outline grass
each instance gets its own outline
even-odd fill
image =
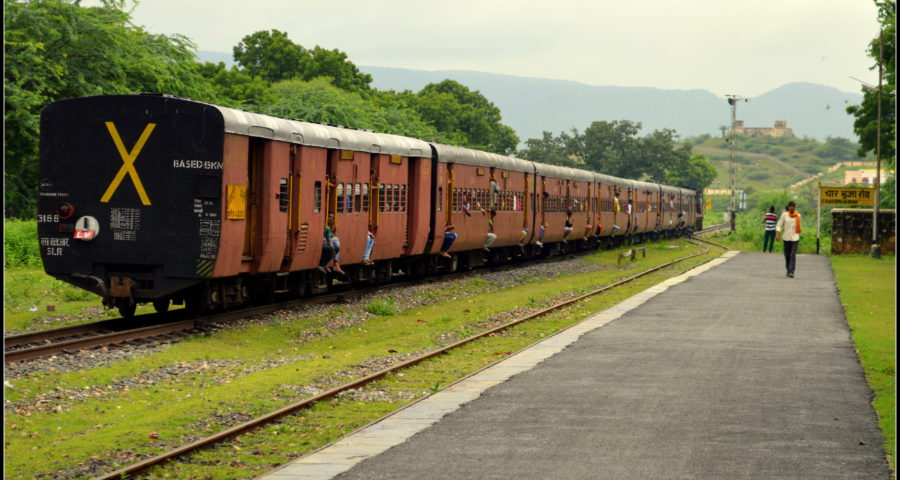
[[[855,345],[869,385],[875,395],[873,403],[885,441],[884,445],[896,479],[896,472],[893,465],[896,457],[896,323],[896,280],[896,258],[892,255],[877,260],[865,255],[833,255],[831,260],[838,286],[841,301],[844,307]]]
[[[38,412],[6,413],[7,476],[44,478],[61,469],[76,475],[93,461],[112,469],[220,430],[234,411],[252,417],[311,395],[310,386],[322,389],[367,371],[362,366],[391,353],[411,354],[439,346],[441,337],[456,339],[486,328],[485,323],[521,306],[549,301],[564,291],[579,292],[632,275],[635,270],[614,268],[618,250],[596,253],[591,260],[612,267],[594,273],[563,276],[496,292],[478,293],[476,280],[445,294],[454,300],[373,317],[367,321],[326,334],[321,327],[331,316],[307,317],[288,311],[270,316],[266,321],[181,342],[149,355],[77,372],[41,372],[17,379],[5,391],[8,401],[36,403],[49,397],[56,408]],[[566,311],[493,336],[391,377],[365,391],[387,391],[385,398],[368,399],[363,392],[321,404],[231,442],[150,473],[154,478],[247,478],[325,444],[421,396],[437,390],[463,376],[626,297],[683,270],[657,273],[627,286],[569,307]],[[650,245],[647,257],[633,265],[643,269],[679,257],[695,247],[667,249],[668,241]],[[151,431],[160,434],[158,439],[148,438]],[[151,372],[161,380],[149,382]],[[87,399],[75,394],[88,391]]]

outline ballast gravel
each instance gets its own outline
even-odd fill
[[[568,275],[608,269],[609,267],[587,262],[577,257],[567,257],[551,261],[510,268],[477,271],[470,276],[428,282],[402,288],[377,290],[370,295],[352,299],[340,304],[308,305],[212,326],[204,334],[262,324],[274,325],[303,318],[319,317],[321,322],[295,334],[294,342],[300,343],[331,336],[377,316],[365,310],[376,298],[390,297],[397,311],[448,301],[460,300],[475,295],[560,276],[562,271]],[[71,388],[58,387],[16,402],[5,401],[4,413],[28,416],[41,412],[62,412],[76,404],[95,398],[112,399],[131,390],[146,389],[195,374],[213,373],[206,382],[225,383],[241,376],[301,361],[312,354],[279,356],[255,362],[221,359],[173,363],[162,367],[143,371],[131,377],[114,379],[110,384]],[[6,387],[15,389],[16,382],[30,376],[90,369],[165,351],[170,344],[156,344],[93,349],[4,366]],[[288,402],[318,395],[350,380],[366,376],[423,354],[424,351],[373,357],[347,369],[321,376],[306,384],[286,384],[274,395]],[[56,480],[64,480],[97,474],[119,465],[140,461],[142,456],[126,451],[117,451],[103,459],[93,457],[75,468],[50,474]],[[430,391],[420,389],[398,390],[362,388],[342,392],[338,398],[359,401],[384,401],[411,400],[427,395]],[[565,292],[548,301],[494,314],[489,318],[471,325],[476,330],[490,329],[559,301],[577,296],[575,292]],[[224,411],[197,422],[191,429],[199,439],[204,433],[236,425],[249,420],[251,416],[245,413]],[[444,332],[435,337],[437,345],[448,345],[465,337],[462,332]]]

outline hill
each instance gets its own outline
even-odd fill
[[[811,138],[803,139],[773,138],[749,138],[738,136],[735,159],[737,168],[736,177],[737,188],[753,191],[783,190],[800,181],[826,172],[840,162],[860,161],[856,154],[857,145],[842,138],[832,138],[823,143]],[[704,154],[717,171],[717,177],[708,188],[715,189],[730,189],[730,150],[726,141],[720,138],[701,138],[693,148],[693,152]]]
[[[361,70],[374,76],[373,86],[383,90],[418,90],[430,83],[450,78],[480,92],[499,107],[503,113],[504,122],[515,129],[523,141],[528,138],[539,138],[544,130],[556,133],[573,128],[584,129],[593,121],[631,120],[642,123],[645,132],[666,128],[674,129],[683,137],[705,134],[719,135],[719,126],[730,126],[731,111],[725,99],[705,90],[667,90],[644,87],[593,86],[571,81],[522,77],[479,72],[446,70],[426,71],[367,66],[359,66]],[[790,83],[738,105],[738,119],[744,120],[747,127],[771,127],[775,120],[787,120],[797,137],[809,137],[824,141],[828,136],[855,139],[852,129],[852,118],[843,110],[847,105],[861,103],[862,94],[842,92],[834,88],[810,83]]]
[[[522,141],[531,138],[540,138],[543,131],[560,132],[575,128],[582,130],[594,121],[631,120],[642,124],[644,133],[665,128],[674,129],[683,137],[705,134],[720,135],[719,126],[730,126],[732,112],[723,98],[705,90],[667,90],[644,87],[597,86],[571,81],[456,70],[426,71],[359,65],[360,70],[373,76],[373,86],[382,90],[419,90],[428,84],[450,78],[480,92],[501,109],[504,123],[514,128]],[[749,127],[770,127],[775,120],[786,120],[798,137],[809,137],[824,141],[828,136],[856,139],[852,131],[852,119],[844,110],[847,105],[861,103],[862,94],[842,92],[831,87],[806,83],[790,83],[738,105],[738,117]],[[233,64],[231,53],[199,51],[200,61],[223,62],[228,66]]]

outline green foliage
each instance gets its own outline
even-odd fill
[[[576,128],[555,137],[549,132],[543,132],[543,138],[526,140],[526,149],[518,153],[523,158],[544,163],[583,168],[622,178],[642,179],[699,190],[709,185],[716,176],[716,172],[703,155],[691,155],[692,145],[688,143],[678,144],[675,130],[666,129],[654,131],[642,138],[636,136],[641,128],[640,123],[623,120],[611,122],[595,121],[581,134]]]
[[[357,92],[349,92],[332,85],[330,78],[317,78],[310,81],[295,79],[278,82],[272,85],[269,91],[274,99],[271,104],[261,109],[263,113],[282,117],[370,130],[419,138],[442,138],[433,127],[417,116],[415,112],[405,106],[402,101],[388,94],[376,93],[370,96],[364,96]]]
[[[701,191],[713,182],[716,176],[716,171],[703,154],[693,154],[685,164],[679,168],[671,168],[666,173],[665,184],[687,188],[697,191]]]
[[[258,110],[274,101],[274,97],[269,89],[269,84],[257,76],[253,76],[240,70],[234,66],[227,70],[223,61],[216,64],[206,62],[199,67],[199,72],[210,84],[214,90],[219,103],[224,106],[251,110]]]
[[[751,188],[761,190],[783,189],[801,180],[820,173],[840,162],[861,160],[856,153],[858,145],[840,137],[829,137],[824,143],[811,138],[758,137],[750,138],[739,135],[736,140],[737,188],[746,190]],[[719,139],[712,139],[696,146],[693,150],[705,153],[713,167],[717,169],[717,176],[710,185],[714,188],[730,188],[730,146]],[[843,181],[842,174],[839,181]]]
[[[510,154],[514,152],[519,140],[513,129],[501,123],[502,119],[500,110],[478,91],[471,91],[465,86],[455,81],[447,79],[440,82],[427,85],[417,94],[407,91],[399,94],[424,120],[434,126],[436,130],[450,139],[451,143],[501,154]]]
[[[5,124],[6,132],[5,155],[6,217],[32,217],[35,213],[36,197],[39,114],[44,105],[56,100],[94,95],[151,92],[169,93],[201,100],[215,100],[212,91],[199,73],[193,52],[195,47],[187,38],[180,35],[154,35],[130,23],[130,15],[123,10],[125,0],[107,0],[99,7],[84,8],[71,1],[29,1],[4,0],[5,18]]]
[[[328,50],[316,45],[311,51],[291,41],[285,32],[273,29],[269,31],[258,31],[243,38],[233,50],[234,59],[242,67],[244,72],[252,77],[259,77],[269,82],[275,82],[292,79],[309,80],[322,77],[330,77],[335,86],[344,90],[359,91],[369,90],[372,77],[359,71],[355,65],[348,61],[346,54],[338,50]]]
[[[871,69],[878,70],[879,58],[883,68],[883,79],[881,89],[862,87],[864,97],[861,105],[852,105],[847,108],[847,112],[855,117],[854,132],[858,135],[860,144],[859,155],[864,156],[869,152],[876,152],[880,140],[881,158],[885,160],[891,169],[896,169],[896,74],[895,70],[896,50],[896,3],[892,1],[875,1],[879,9],[878,19],[883,31],[869,44],[868,55],[875,62]],[[879,99],[880,97],[881,129],[880,134],[878,129]]]
[[[304,58],[307,54],[306,49],[288,39],[287,33],[274,29],[270,31],[258,31],[244,37],[239,44],[233,48],[233,57],[236,63],[241,66],[244,72],[251,76],[260,77],[270,82],[275,82],[302,76],[302,64]]]
[[[37,221],[31,220],[4,219],[4,262],[5,268],[20,267],[29,267],[33,268],[41,266],[41,262],[37,231]]]

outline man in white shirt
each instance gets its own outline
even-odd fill
[[[793,278],[796,265],[796,255],[801,233],[801,216],[796,210],[796,204],[792,201],[787,204],[787,211],[782,214],[776,225],[776,242],[783,236],[784,251],[787,273],[787,277]]]

